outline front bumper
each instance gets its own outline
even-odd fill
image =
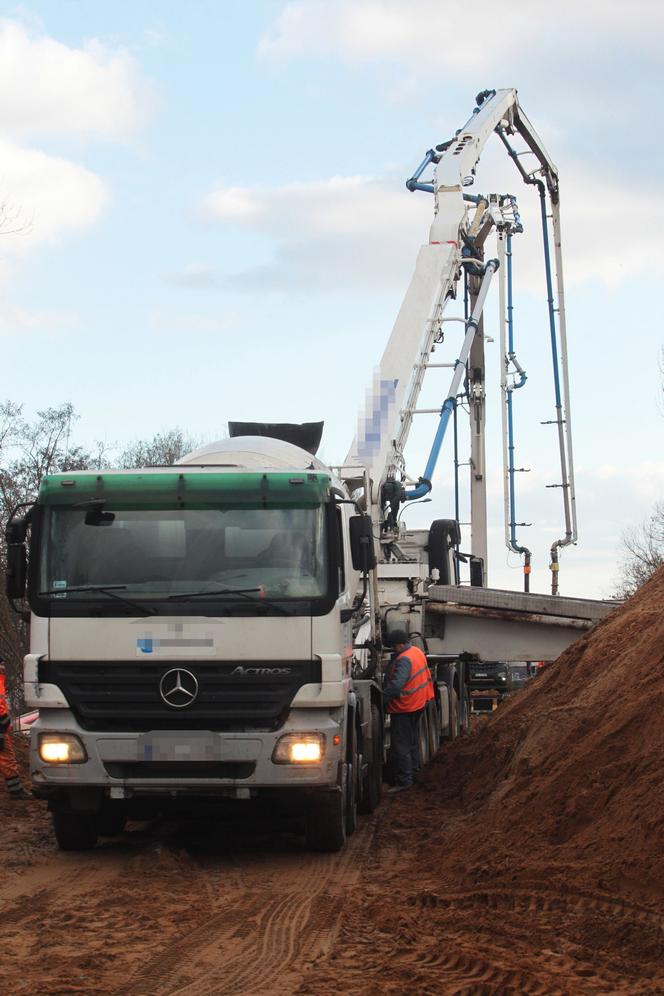
[[[263,790],[306,788],[331,788],[337,784],[339,765],[342,759],[343,741],[335,746],[333,738],[343,736],[343,729],[333,716],[323,710],[292,710],[287,722],[276,732],[223,733],[203,730],[179,731],[152,731],[148,733],[92,732],[82,729],[69,710],[52,709],[43,711],[31,730],[31,777],[36,794],[47,797],[61,790],[103,788],[111,796],[205,794],[236,797],[256,796]],[[316,732],[325,734],[326,748],[320,763],[276,764],[271,759],[277,742],[285,733]],[[38,736],[43,732],[76,734],[87,751],[87,761],[77,764],[48,764],[38,756]]]

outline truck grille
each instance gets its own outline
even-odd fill
[[[283,725],[295,694],[303,684],[321,682],[321,661],[212,661],[179,663],[175,661],[139,661],[95,661],[83,662],[41,661],[39,667],[39,682],[56,684],[61,689],[81,727],[86,730],[139,732],[152,730],[205,729],[218,731],[251,730],[273,731]],[[195,700],[184,708],[172,708],[160,696],[160,683],[165,674],[174,670],[189,671],[196,679],[199,688]]]

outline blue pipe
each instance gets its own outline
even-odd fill
[[[413,191],[418,189],[431,190],[433,193],[433,185],[428,185],[418,184],[417,182],[424,171],[431,162],[438,159],[434,149],[429,149],[422,161],[411,177],[406,182],[407,189]]]
[[[422,183],[418,182],[420,177],[424,171],[431,162],[437,163],[441,157],[434,149],[429,149],[424,158],[411,177],[406,182],[407,189],[412,192],[417,191],[422,191],[432,193],[436,192],[433,183]],[[473,195],[464,193],[463,198],[465,201],[477,203],[482,199],[479,195]]]
[[[415,488],[404,491],[403,500],[410,501],[423,497],[430,492],[432,488],[431,481],[442,445],[449,420],[455,406],[455,399],[448,397],[441,408],[440,418],[433,444],[423,475]]]
[[[418,190],[432,193],[436,192],[433,184],[425,183],[421,183],[411,178],[406,183],[407,189],[412,192]]]

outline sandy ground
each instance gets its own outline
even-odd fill
[[[318,996],[349,993],[486,994],[528,993],[664,993],[664,919],[657,905],[632,901],[614,893],[582,887],[551,870],[530,868],[527,839],[513,854],[496,851],[497,878],[491,863],[478,869],[463,861],[446,869],[437,852],[443,840],[465,825],[465,813],[451,806],[443,824],[431,827],[431,842],[412,831],[412,808],[426,806],[429,792],[425,784],[396,799],[386,800],[374,817],[364,818],[342,855],[310,855],[296,834],[263,834],[250,821],[231,832],[215,825],[140,824],[85,855],[56,853],[43,803],[25,803],[11,820],[2,811],[8,859],[0,878],[0,900],[4,929],[2,966],[8,992],[19,994],[248,994]],[[505,881],[505,869],[511,867],[515,882]],[[436,807],[429,814],[437,825]]]
[[[0,911],[3,927],[2,976],[5,991],[17,994],[248,994],[254,996],[388,994],[664,994],[664,613],[664,568],[646,588],[466,737],[444,748],[411,791],[385,800],[373,818],[365,817],[341,855],[308,855],[298,834],[254,823],[138,824],[86,854],[59,854],[55,849],[44,803],[0,801]]]

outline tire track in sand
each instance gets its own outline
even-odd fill
[[[52,894],[57,894],[58,900],[71,896],[97,890],[108,881],[124,873],[132,855],[127,853],[120,860],[110,851],[97,851],[87,853],[67,854],[59,851],[52,859],[46,859],[0,887],[0,904],[14,902],[26,896],[45,898]]]
[[[283,854],[271,854],[267,865],[261,856],[233,853],[229,856],[242,885],[235,895],[226,896],[224,910],[207,918],[206,922],[177,938],[168,938],[168,949],[157,954],[118,992],[141,996],[212,996],[244,993],[253,996],[291,992],[299,979],[295,966],[305,966],[328,951],[334,942],[343,910],[343,899],[364,872],[375,831],[375,820],[367,820],[357,831],[340,854],[318,855],[300,851]],[[220,881],[224,875],[223,866],[198,872]]]
[[[580,912],[596,912],[642,925],[647,925],[664,932],[664,914],[621,898],[616,898],[588,891],[572,889],[561,891],[534,889],[489,889],[483,888],[440,895],[434,892],[424,891],[411,898],[408,904],[426,908],[450,909],[471,904],[480,905],[492,910],[506,910],[516,912],[549,913],[573,910]]]

